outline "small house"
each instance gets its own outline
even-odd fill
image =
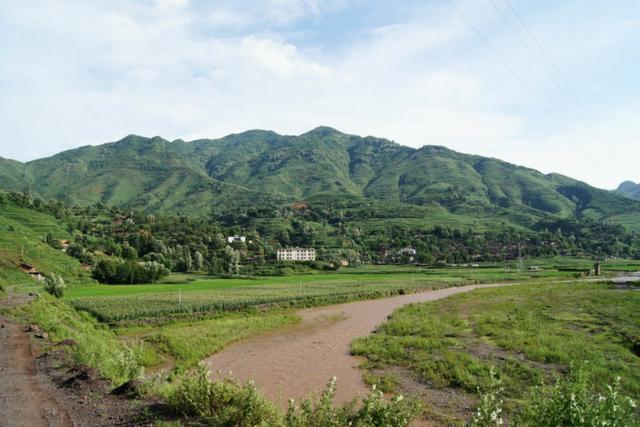
[[[237,242],[245,243],[246,241],[246,236],[232,235],[234,236],[228,236],[227,238],[227,242],[230,244]]]

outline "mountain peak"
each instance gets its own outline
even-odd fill
[[[636,200],[640,200],[640,184],[636,184],[635,182],[631,181],[623,181],[618,187],[615,191],[617,193]]]
[[[311,136],[326,137],[334,135],[343,135],[343,133],[331,127],[327,126],[319,126],[299,136]]]

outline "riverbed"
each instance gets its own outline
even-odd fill
[[[295,327],[271,332],[236,343],[213,355],[205,360],[211,370],[215,379],[232,376],[241,382],[252,379],[267,398],[282,407],[286,407],[289,398],[294,398],[297,402],[313,393],[320,393],[333,375],[337,378],[336,403],[343,403],[369,392],[358,367],[362,360],[350,355],[350,344],[355,339],[370,334],[398,308],[408,304],[438,300],[449,296],[482,288],[505,286],[505,284],[485,285],[473,285],[434,290],[386,298],[301,310],[297,314],[303,319]]]

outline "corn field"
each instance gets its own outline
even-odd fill
[[[455,282],[434,283],[433,281],[417,280],[399,283],[359,282],[322,283],[309,283],[255,286],[216,290],[145,294],[125,296],[106,296],[72,299],[71,303],[76,309],[88,312],[103,322],[116,322],[184,314],[227,312],[269,307],[307,307],[339,303],[357,300],[386,297],[401,294],[452,286],[459,284]]]

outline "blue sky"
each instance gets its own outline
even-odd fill
[[[113,141],[131,133],[175,139],[211,138],[258,127],[297,135],[319,125],[328,125],[349,133],[385,137],[412,147],[438,143],[463,152],[495,157],[548,172],[559,172],[610,189],[623,180],[640,181],[640,42],[640,1],[564,0],[453,0],[423,1],[297,0],[234,1],[173,0],[141,1],[36,0],[0,3],[0,156],[26,161],[78,146]]]

